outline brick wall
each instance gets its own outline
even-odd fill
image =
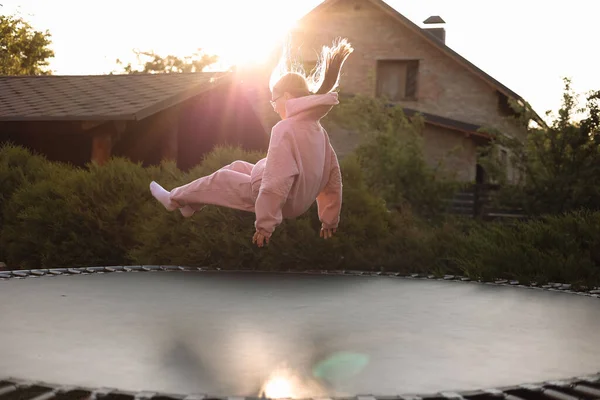
[[[376,68],[378,59],[404,59],[419,60],[417,91],[417,101],[400,101],[404,106],[471,123],[489,125],[499,128],[508,133],[516,134],[516,129],[504,121],[499,111],[497,90],[443,52],[427,40],[423,38],[368,0],[343,0],[324,10],[308,15],[293,33],[293,49],[301,48],[300,55],[304,61],[314,60],[316,52],[324,45],[329,44],[337,37],[347,37],[355,49],[345,65],[341,85],[341,91],[371,95],[376,94]]]
[[[377,60],[395,59],[419,60],[415,101],[398,101],[403,106],[474,124],[493,127],[511,135],[519,135],[523,132],[505,119],[499,105],[499,98],[496,89],[477,75],[380,8],[367,0],[340,0],[337,4],[318,12],[311,13],[299,23],[296,30],[292,32],[292,47],[302,63],[309,64],[315,61],[322,46],[329,45],[338,37],[348,38],[355,50],[344,66],[340,86],[341,92],[362,94],[371,96],[376,95],[377,75]],[[442,159],[447,169],[463,181],[475,181],[477,160],[477,146],[483,142],[456,131],[426,124],[423,134],[426,160],[433,166]],[[335,149],[341,158],[353,151],[360,141],[359,135],[353,132],[333,128],[328,131]],[[267,82],[271,71],[266,69],[254,77],[254,81]],[[279,48],[274,51],[270,64],[274,65],[280,55]],[[272,115],[272,109],[268,110],[267,101],[263,100],[268,115]],[[265,124],[270,127],[275,121],[269,117]]]
[[[424,142],[424,153],[426,161],[432,166],[435,166],[442,162],[444,170],[454,175],[454,177],[461,181],[468,181],[472,182],[475,180],[477,157],[477,148],[475,142],[462,133],[431,125],[426,125],[423,132]]]

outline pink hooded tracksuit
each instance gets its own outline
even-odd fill
[[[270,237],[283,218],[295,218],[306,212],[316,199],[318,207],[318,215],[324,229],[338,228],[342,199],[342,182],[338,160],[327,133],[319,122],[338,102],[337,92],[302,97],[288,100],[286,104],[287,118],[276,124],[272,130],[267,157],[254,164],[243,161],[236,161],[208,176],[200,178],[183,186],[173,189],[170,193],[170,199],[181,206],[188,205],[195,209],[206,204],[217,205],[256,213],[255,229],[266,237]]]

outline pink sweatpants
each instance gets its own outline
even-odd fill
[[[195,180],[185,185],[172,189],[170,193],[170,199],[182,206],[188,205],[194,209],[198,210],[205,205],[216,205],[251,212],[255,212],[255,199],[253,195],[251,183],[251,174],[254,164],[243,161],[236,161],[209,175]]]

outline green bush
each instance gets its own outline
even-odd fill
[[[412,212],[410,205],[398,211],[389,211],[383,199],[375,195],[367,183],[364,168],[357,156],[347,156],[341,163],[344,185],[342,214],[338,233],[330,240],[320,239],[316,204],[303,216],[295,220],[285,220],[275,233],[269,246],[260,250],[251,243],[255,214],[209,206],[187,219],[178,212],[167,212],[150,194],[148,184],[154,179],[169,189],[209,173],[237,159],[256,161],[263,155],[230,148],[219,148],[205,158],[201,165],[184,174],[171,163],[149,168],[121,159],[114,159],[104,166],[88,165],[85,169],[56,165],[36,158],[26,160],[33,155],[11,148],[10,152],[24,157],[5,171],[3,176],[15,177],[11,196],[3,203],[5,220],[0,230],[0,244],[10,268],[46,268],[99,265],[160,264],[255,270],[353,269],[358,270],[413,272],[441,275],[448,274],[463,274],[475,279],[503,278],[543,282],[554,281],[593,286],[600,282],[600,212],[579,212],[512,224],[484,223],[457,218],[427,220]]]
[[[327,121],[333,127],[337,126],[356,131],[361,134],[362,140],[355,152],[359,159],[369,188],[388,203],[392,207],[410,207],[413,212],[423,217],[438,217],[446,210],[447,200],[451,198],[459,187],[448,170],[443,168],[442,160],[435,166],[428,164],[425,159],[422,133],[424,126],[424,119],[418,115],[408,119],[399,105],[390,106],[380,99],[364,96],[356,96],[349,99],[345,99],[332,112]]]
[[[44,157],[34,154],[30,151],[22,147],[13,145],[9,143],[5,143],[0,146],[0,187],[2,188],[0,192],[0,210],[3,210],[13,194],[26,182],[32,183],[49,178],[54,173],[58,173],[62,170],[68,169],[68,166],[50,162]],[[3,218],[3,214],[0,212],[0,226],[2,226]]]
[[[600,283],[600,212],[575,212],[567,214],[545,217],[541,219],[511,224],[501,223],[474,224],[467,232],[457,237],[455,246],[449,254],[461,272],[470,277],[492,280],[500,278],[517,280],[525,282],[533,281],[541,283],[554,282],[565,282],[577,285],[596,285]]]
[[[173,264],[219,267],[226,269],[259,269],[272,270],[360,268],[365,269],[379,268],[390,256],[395,248],[389,224],[394,220],[382,201],[373,196],[365,186],[360,168],[356,160],[350,157],[341,164],[345,186],[340,231],[333,239],[326,241],[319,237],[320,225],[315,204],[304,216],[295,220],[285,220],[272,237],[271,245],[264,249],[258,249],[250,243],[254,230],[254,214],[250,213],[209,206],[198,212],[190,219],[183,219],[179,213],[168,213],[157,203],[154,207],[154,212],[138,231],[138,246],[131,251],[131,257],[138,264]],[[249,159],[234,151],[228,158],[221,153],[220,164],[226,164],[238,159]]]
[[[141,166],[122,159],[114,159],[102,167],[92,164],[86,169],[76,168],[50,169],[43,180],[24,182],[5,207],[5,219],[0,236],[0,245],[4,250],[8,266],[24,268],[41,268],[67,266],[109,265],[128,263],[127,252],[135,244],[134,232],[144,220],[150,197],[148,186],[151,179],[161,178],[165,181],[174,180],[178,173],[173,166],[145,169]]]
[[[510,207],[522,208],[525,213],[534,216],[549,214],[555,215],[578,210],[589,210],[600,211],[600,91],[593,92],[587,96],[585,106],[580,109],[578,104],[577,97],[572,91],[570,81],[566,78],[562,105],[550,126],[527,126],[525,138],[511,137],[495,132],[495,139],[490,145],[483,148],[480,163],[484,165],[490,177],[502,185],[502,189],[497,196],[497,203]],[[509,164],[514,172],[514,177],[508,175],[507,165],[502,156],[501,150],[507,151]],[[523,113],[521,120],[523,124],[531,118],[531,112],[517,106]],[[581,120],[576,119],[577,114],[581,116]]]
[[[0,146],[0,229],[4,226],[6,207],[12,196],[26,183],[33,183],[49,179],[54,174],[59,174],[63,171],[68,170],[68,166],[56,163],[49,162],[45,157],[34,154],[30,151],[22,147],[16,146],[9,143],[5,143]],[[5,247],[0,244],[0,261],[6,260],[6,254]]]

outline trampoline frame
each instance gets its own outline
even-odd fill
[[[392,396],[359,395],[336,400],[484,400],[528,400],[532,399],[547,400],[563,400],[600,399],[600,373],[598,374],[579,377],[566,380],[544,382],[532,384],[525,384],[489,389],[476,390],[461,392],[441,392],[429,394],[411,394]],[[39,381],[31,381],[15,379],[0,380],[0,398],[38,400],[73,400],[77,399],[102,400],[259,400],[265,398],[238,396],[213,396],[198,393],[184,394],[177,394],[142,391],[137,392],[125,391],[105,387],[97,388],[57,385]],[[314,400],[335,400],[315,398]]]
[[[440,277],[431,274],[411,273],[405,274],[398,272],[383,272],[352,270],[280,270],[276,271],[254,270],[234,270],[215,268],[179,266],[169,265],[141,265],[137,266],[108,266],[43,269],[17,270],[0,271],[0,281],[15,279],[34,278],[48,276],[61,276],[132,272],[208,272],[290,274],[333,275],[374,276],[408,279],[422,279],[482,284],[500,286],[513,286],[523,288],[553,291],[600,298],[600,287],[573,289],[571,284],[550,282],[542,285],[535,282],[523,283],[516,280],[509,280],[499,278],[491,281],[481,280],[475,280],[459,275],[447,275]]]
[[[448,275],[440,277],[415,273],[405,274],[394,272],[381,272],[345,270],[328,271],[324,270],[282,271],[225,270],[218,268],[212,268],[158,265],[87,267],[0,271],[0,281],[18,279],[111,273],[168,272],[200,272],[292,274],[372,276],[408,279],[421,279],[505,286],[513,286],[523,288],[552,291],[591,297],[600,299],[600,288],[583,288],[574,291],[571,284],[551,283],[543,285],[533,282],[526,284],[514,280],[498,279],[493,281],[475,280],[462,276]],[[368,400],[389,400],[393,399],[420,400],[436,400],[440,399],[469,400],[503,399],[510,400],[550,399],[557,400],[600,399],[600,373],[556,381],[556,380],[537,383],[461,392],[443,392],[428,394],[414,394],[383,396],[361,395],[343,399]],[[90,388],[74,386],[66,386],[37,381],[31,381],[8,377],[0,380],[0,400],[24,399],[31,400],[73,400],[77,399],[96,400],[252,400],[258,397],[230,396],[212,396],[208,394],[174,394],[142,391],[132,392],[109,388]]]

